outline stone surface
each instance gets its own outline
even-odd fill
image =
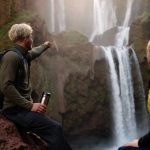
[[[27,150],[28,148],[27,144],[24,143],[17,129],[13,123],[7,120],[4,116],[0,114],[0,125],[1,123],[0,133],[1,137],[0,135],[0,149],[9,150]]]
[[[150,11],[149,13],[150,6],[150,2],[146,0],[145,1],[145,12],[131,25],[130,36],[130,42],[132,45],[136,53],[140,64],[142,76],[143,79],[145,92],[147,92],[148,85],[149,75],[149,67],[145,57],[146,57],[146,50],[147,44],[150,39]]]
[[[13,123],[7,119],[1,114],[0,115],[0,126],[1,124],[0,133],[0,149],[3,150],[46,150],[47,148],[46,143],[38,137],[32,134],[28,134],[20,131],[21,132],[19,132],[14,123]]]

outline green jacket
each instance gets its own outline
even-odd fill
[[[31,87],[29,83],[29,67],[28,62],[30,62],[44,52],[47,48],[47,46],[43,44],[42,46],[36,47],[31,50],[27,52],[26,52],[24,48],[18,45],[15,46],[16,50],[18,51],[17,53],[13,51],[8,51],[3,57],[1,62],[0,75],[0,88],[4,95],[4,104],[3,109],[5,109],[16,106],[19,106],[26,109],[31,110],[33,103],[33,101],[31,97]],[[19,53],[20,55],[17,54]]]

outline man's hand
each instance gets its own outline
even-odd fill
[[[31,111],[36,112],[45,113],[46,111],[46,106],[40,103],[33,103],[33,105]]]
[[[51,42],[47,41],[43,44],[46,45],[47,48],[50,48],[52,44]]]

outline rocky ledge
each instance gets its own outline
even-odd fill
[[[3,150],[46,150],[47,148],[47,146],[45,142],[37,136],[31,133],[26,133],[18,130],[18,129],[15,124],[10,121],[7,119],[1,114],[0,115],[0,122],[1,126],[0,131],[0,149]]]

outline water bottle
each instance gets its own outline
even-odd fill
[[[49,102],[50,96],[51,98],[51,93],[45,92],[43,92],[42,95],[40,102],[42,104],[46,105],[47,106]]]

